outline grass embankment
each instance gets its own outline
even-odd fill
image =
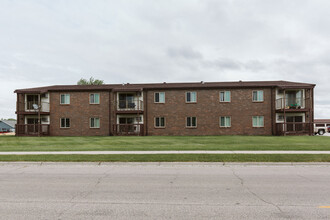
[[[319,136],[288,136],[284,137],[268,136],[157,136],[135,137],[47,137],[14,137],[2,136],[0,139],[0,151],[109,151],[137,151],[152,150],[156,151],[163,150],[299,150],[330,150],[330,138]]]
[[[330,155],[318,154],[320,155],[299,155],[269,154],[254,155],[248,154],[228,154],[224,155],[212,154],[178,154],[174,155],[164,154],[162,155],[4,155],[0,155],[0,161],[24,161],[55,162],[330,162]]]

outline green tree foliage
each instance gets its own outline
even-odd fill
[[[77,85],[100,85],[104,84],[104,81],[103,80],[95,79],[92,77],[91,76],[89,80],[82,78],[77,82]]]

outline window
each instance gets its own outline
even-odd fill
[[[164,128],[165,126],[165,117],[155,117],[155,127],[158,128]]]
[[[254,116],[253,115],[252,120],[253,127],[264,127],[264,116]]]
[[[197,93],[195,92],[186,92],[186,102],[189,103],[196,103],[197,101]]]
[[[257,91],[253,91],[253,102],[262,102],[264,100],[263,97],[263,91],[261,90]]]
[[[100,128],[100,119],[98,118],[90,118],[90,128]]]
[[[220,102],[230,102],[231,100],[231,92],[229,91],[221,91],[220,94]]]
[[[42,117],[41,120],[42,122],[46,123],[50,122],[48,120],[48,117]]]
[[[197,127],[197,118],[195,117],[187,117],[186,120],[186,127],[191,128]]]
[[[100,104],[100,97],[99,99],[100,95],[101,94],[95,93],[97,94],[90,94],[90,104]]]
[[[220,117],[220,127],[231,127],[231,117],[227,116],[223,117]]]
[[[154,93],[154,102],[157,103],[165,103],[165,92],[158,92]]]
[[[60,97],[60,104],[70,104],[70,94],[61,94]]]
[[[68,118],[61,118],[60,123],[60,127],[63,128],[70,128],[70,119]]]

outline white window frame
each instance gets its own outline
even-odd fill
[[[71,120],[70,118],[60,118],[60,128],[69,128],[71,127]],[[62,119],[66,119],[65,120],[65,127],[62,127]],[[67,125],[66,121],[67,123],[67,119],[69,119],[69,124],[70,126],[68,127],[66,125]]]
[[[155,92],[154,95],[154,103],[161,103],[165,103],[165,92]],[[161,102],[160,95],[161,94],[163,94],[164,98],[163,102],[162,100]],[[159,97],[159,101],[157,102],[156,99],[156,95],[157,93]]]
[[[257,128],[263,128],[265,123],[264,118],[264,116],[252,116],[252,127]],[[257,118],[257,124],[258,125],[254,126],[253,119],[256,118]],[[263,122],[261,126],[260,123],[260,118],[262,118],[262,122]]]
[[[231,102],[231,91],[225,90],[227,91],[220,91],[219,94],[219,100],[220,102]],[[226,92],[229,92],[229,101],[226,101],[225,99],[226,95],[225,97]],[[221,93],[225,94],[224,95],[224,100],[222,101],[221,98]]]
[[[185,93],[185,102],[188,103],[197,103],[197,92],[195,91],[188,91],[186,92]],[[187,96],[188,93],[195,93],[196,99],[195,101],[190,101],[192,100],[188,101],[187,99],[188,95]],[[191,98],[191,94],[190,95],[190,100]]]
[[[262,90],[253,90],[252,93],[252,101],[255,102],[263,102],[264,100],[264,91]],[[257,92],[257,100],[254,100],[254,94],[253,96],[254,92]],[[262,92],[262,100],[260,100],[259,93],[260,92]]]
[[[70,101],[71,97],[70,94],[66,93],[67,94],[60,94],[60,104],[63,105],[69,105],[71,101],[71,99]],[[62,103],[62,96],[68,96],[69,98],[69,102],[67,103]],[[67,98],[63,99],[66,100],[66,99]]]
[[[185,121],[186,125],[185,123],[186,127],[187,128],[197,128],[197,117],[193,116],[190,116],[190,117],[186,117],[186,123]],[[194,127],[192,124],[192,118],[195,118],[195,122],[196,124]],[[190,124],[192,125],[188,126],[188,118],[191,120]]]
[[[98,117],[91,117],[89,121],[90,127],[90,128],[100,128],[100,118]],[[98,119],[99,125],[98,123],[98,127],[95,126],[95,119]],[[92,127],[92,119],[94,119],[94,127]]]
[[[89,104],[96,104],[100,104],[100,93],[90,93],[89,96]],[[98,103],[95,102],[95,95],[98,95]],[[94,98],[94,102],[93,103],[91,102],[91,98],[92,94]]]
[[[219,126],[222,128],[230,128],[231,126],[231,116],[220,116],[219,119]],[[221,118],[224,118],[225,122],[225,124],[223,127],[221,124]],[[229,118],[229,125],[226,125],[226,119]]]
[[[165,128],[166,126],[166,118],[164,117],[155,117],[154,120],[154,127],[157,128]],[[165,119],[164,120],[164,124],[162,127],[161,122],[161,118]],[[157,122],[156,124],[157,119],[159,119],[159,126],[157,126]]]

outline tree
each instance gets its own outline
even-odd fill
[[[89,80],[82,78],[77,82],[77,85],[100,85],[104,84],[104,81],[103,80],[95,79],[92,77],[91,76]]]

